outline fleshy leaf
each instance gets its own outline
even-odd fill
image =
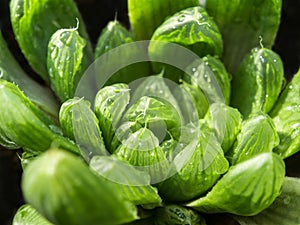
[[[42,111],[29,100],[17,86],[7,81],[0,79],[0,97],[1,101],[0,108],[1,113],[0,122],[0,141],[6,141],[0,144],[14,149],[20,147],[30,149],[35,153],[39,153],[47,150],[52,145],[78,153],[78,149],[76,145],[61,135],[61,130]]]
[[[106,27],[103,30],[98,40],[95,52],[95,58],[96,60],[101,57],[101,62],[106,62],[104,63],[109,64],[103,68],[111,67],[115,64],[120,65],[121,68],[113,74],[110,74],[109,80],[105,82],[104,81],[105,85],[109,85],[117,83],[129,83],[135,80],[150,74],[150,64],[147,62],[133,62],[145,54],[139,43],[134,40],[133,34],[124,27],[116,20],[108,23]],[[102,74],[106,73],[104,68],[104,72],[101,66],[98,73]],[[130,46],[123,48],[118,48],[119,46],[128,44],[130,42]],[[99,79],[105,79],[107,78],[100,75]],[[110,53],[111,50],[116,52],[113,54]],[[130,65],[126,65],[127,61],[131,63]]]
[[[281,91],[284,80],[283,65],[280,58],[276,53],[269,49],[263,48],[259,49],[255,48],[245,57],[240,66],[237,73],[233,78],[232,83],[232,92],[231,105],[239,109],[239,110],[246,119],[251,114],[260,111],[267,113],[270,111],[277,99]]]
[[[187,201],[199,196],[207,191],[216,183],[220,176],[228,170],[229,164],[225,157],[222,149],[214,134],[203,121],[200,125],[200,136],[197,138],[196,132],[192,129],[198,129],[194,127],[186,128],[190,130],[190,134],[186,136],[188,140],[184,144],[180,152],[175,157],[173,163],[177,172],[172,176],[158,185],[159,192],[163,199],[169,201]],[[171,169],[169,173],[174,173]],[[195,144],[191,143],[196,140]]]
[[[284,158],[286,158],[294,154],[300,150],[300,115],[300,108],[299,104],[300,98],[300,69],[294,76],[292,80],[285,88],[276,103],[270,114],[274,122],[275,126],[280,138],[280,142],[275,151],[279,154]]]
[[[255,216],[249,217],[233,216],[241,225],[270,225],[268,224],[277,225],[281,225],[285,224],[292,225],[296,225],[300,224],[299,210],[300,206],[300,193],[299,189],[300,183],[300,178],[285,177],[281,193],[271,206],[257,215]]]
[[[203,117],[208,108],[208,102],[206,97],[199,87],[190,84],[184,81],[181,81],[182,83],[178,85],[172,90],[179,106],[179,107],[181,114],[182,120],[185,124],[192,123],[197,124],[199,119]]]
[[[31,66],[45,81],[49,82],[49,78],[47,68],[47,55],[48,43],[54,32],[61,28],[72,27],[76,23],[76,19],[78,19],[80,24],[79,33],[84,37],[88,39],[88,36],[85,27],[75,3],[73,0],[11,0],[10,5],[11,17],[12,25],[16,39],[25,57]]]
[[[99,122],[96,116],[90,107],[90,102],[84,100],[84,99],[75,98],[67,101],[62,105],[59,115],[60,123],[63,130],[66,135],[77,143],[81,151],[82,156],[88,161],[95,155],[107,155],[108,153],[106,150],[99,127]]]
[[[213,20],[209,16],[203,7],[198,6],[185,9],[179,12],[170,17],[161,25],[156,29],[151,39],[151,40],[162,41],[166,41],[176,43],[184,46],[188,48],[194,52],[201,57],[209,54],[212,55],[221,56],[223,49],[223,44],[221,35],[217,26]],[[150,45],[150,58],[151,54],[160,54],[159,49],[155,49],[155,42],[153,42],[153,47],[151,42]]]
[[[261,44],[267,48],[271,48],[276,36],[280,21],[282,0],[252,0],[254,1],[242,0],[238,1],[226,0],[221,1],[217,0],[206,0],[206,9],[209,15],[213,17],[221,31],[224,41],[224,48],[223,61],[230,73],[235,74],[238,67],[245,55],[249,53],[251,49],[259,45],[259,37],[261,37]]]
[[[242,117],[238,110],[229,106],[228,106],[223,103],[215,103],[211,105],[205,117],[206,120],[208,121],[209,125],[214,131],[218,140],[221,144],[222,148],[223,149],[225,153],[231,148],[235,141],[237,136],[240,131],[242,122]]]
[[[168,225],[172,224],[197,225],[206,225],[206,222],[204,218],[196,212],[195,212],[191,209],[186,208],[178,205],[167,205],[167,206],[159,208],[157,208],[156,212],[155,221],[154,225]]]
[[[74,97],[75,91],[78,83],[84,72],[88,66],[91,62],[91,58],[92,52],[88,52],[87,41],[78,34],[77,27],[73,29],[61,29],[55,32],[52,36],[50,40],[48,45],[48,49],[47,66],[52,90],[53,90],[62,102]]]
[[[193,62],[187,67],[187,73],[184,74],[183,79],[184,80],[188,83],[193,85],[201,89],[207,99],[208,103],[212,104],[216,102],[222,103],[226,103],[226,100],[224,96],[221,84],[219,83],[221,79],[218,74],[213,72],[210,66],[209,68],[209,64],[200,59],[198,59]]]
[[[199,0],[184,0],[186,1],[178,0],[163,0],[165,1],[158,0],[154,0],[150,1],[146,0],[128,0],[128,6],[129,16],[132,29],[137,40],[149,40],[155,30],[166,18],[183,9],[190,7],[199,5]]]
[[[229,104],[230,100],[231,90],[231,75],[227,72],[225,67],[221,61],[217,57],[213,57],[213,56],[208,55],[202,58],[202,59],[206,65],[210,68],[214,75],[222,91],[225,101],[226,104]]]
[[[170,89],[171,89],[178,84],[176,84],[164,78],[163,77],[164,70],[160,74],[147,77],[143,79],[138,83],[138,87],[135,89],[131,99],[132,103],[137,101],[144,96],[153,97],[157,97],[163,99],[167,101],[174,107],[178,110],[178,104],[172,93]]]
[[[185,62],[179,62],[187,60],[189,64],[192,62],[184,58],[189,58],[181,55],[185,52],[181,52],[180,48],[170,48],[170,42],[186,48],[186,51],[190,50],[197,56],[202,57],[206,55],[211,55],[222,56],[223,44],[221,35],[218,28],[213,20],[208,15],[206,11],[202,7],[198,6],[199,7],[192,7],[181,11],[168,18],[164,23],[157,28],[152,37],[149,46],[149,56],[152,62],[152,66],[155,72],[160,72],[165,67],[166,77],[178,83],[179,78],[183,75],[183,72],[173,66],[162,63],[156,63],[159,62],[163,62],[167,58],[173,58],[177,59],[177,65]]]
[[[151,178],[151,183],[156,183],[164,178],[166,174],[169,164],[167,160],[163,151],[159,145],[159,140],[148,128],[142,128],[137,131],[129,135],[127,139],[123,140],[121,144],[114,154],[120,159],[127,161],[138,169],[145,172],[149,174]]]
[[[264,152],[272,152],[275,147],[279,144],[279,138],[275,128],[275,126],[271,118],[267,114],[260,112],[261,113],[252,114],[247,120],[243,121],[241,130],[237,137],[237,139],[232,149],[228,154],[232,164],[236,164],[241,162],[254,156]]]
[[[269,207],[280,194],[283,181],[284,181],[285,169],[284,161],[275,153],[262,153],[250,159],[231,167],[227,173],[218,181],[209,193],[205,196],[186,205],[202,212],[211,213],[215,213],[226,212],[238,215],[248,216],[252,216],[257,214]]]
[[[145,126],[149,128],[159,138],[160,142],[168,135],[167,132],[168,130],[174,138],[178,138],[181,121],[180,116],[174,106],[162,98],[154,97],[143,96],[135,103],[129,108],[125,115],[123,119],[125,121],[135,122],[140,124],[141,126]]]
[[[14,216],[12,224],[13,225],[54,225],[45,218],[29,204],[25,204],[20,207]]]
[[[82,160],[67,152],[56,149],[50,149],[31,163],[24,171],[22,183],[22,189],[24,194],[25,200],[35,208],[50,221],[56,224],[72,224],[76,225],[99,224],[99,220],[104,225],[120,224],[137,219],[137,210],[135,206],[120,195],[118,189],[104,179],[94,174]]]
[[[128,103],[129,103],[130,95],[128,85],[124,84],[114,84],[116,85],[107,86],[100,90],[97,94],[95,100],[95,105],[94,107],[95,113],[99,121],[100,130],[102,131],[104,142],[108,150],[112,151],[111,146],[110,147],[117,126],[121,119]]]
[[[96,156],[92,158],[90,164],[90,168],[94,171],[99,175],[111,181],[116,187],[123,196],[131,202],[137,205],[145,205],[151,207],[159,206],[161,204],[161,200],[158,194],[156,189],[150,185],[150,175],[142,171],[137,170],[131,165],[125,161],[118,160],[117,158],[109,156]]]
[[[0,34],[0,79],[4,79],[17,85],[32,102],[54,119],[57,119],[58,115],[59,108],[58,103],[53,94],[48,88],[43,86],[39,84],[28,76],[24,72],[14,58],[8,48],[6,43],[2,36],[1,31]]]

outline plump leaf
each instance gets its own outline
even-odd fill
[[[176,43],[188,48],[194,52],[201,57],[208,54],[212,55],[221,56],[223,49],[223,44],[221,35],[217,26],[213,20],[209,16],[203,7],[198,6],[184,9],[170,17],[161,25],[156,29],[151,39],[151,40],[162,41],[166,41]],[[150,43],[150,58],[152,54],[161,54],[160,49],[155,49],[155,42]]]
[[[199,127],[189,126],[185,127],[188,129],[185,142],[181,148],[180,152],[176,154],[173,160],[173,164],[175,168],[171,168],[169,172],[174,173],[171,169],[176,170],[176,174],[172,176],[158,185],[160,196],[167,201],[187,201],[199,196],[208,190],[216,183],[220,176],[228,170],[229,165],[226,159],[219,143],[213,133],[203,121],[200,125],[200,133],[198,137],[197,132]]]
[[[116,20],[108,23],[106,27],[103,29],[101,34],[98,40],[95,52],[95,59],[100,61],[100,64],[104,61],[107,65],[104,68],[108,68],[108,71],[116,65],[119,65],[118,71],[114,71],[115,73],[106,75],[110,75],[110,77],[99,76],[99,79],[105,79],[104,85],[109,85],[117,83],[129,83],[135,80],[150,74],[150,66],[148,62],[134,62],[146,54],[144,53],[141,45],[134,40],[133,34],[124,27]],[[100,75],[106,73],[106,71],[101,64],[99,71]],[[117,48],[122,45],[125,46],[129,43],[131,44],[126,47],[122,48]],[[106,80],[106,79],[110,78],[107,82]]]
[[[87,38],[85,27],[75,3],[73,0],[12,0],[10,3],[11,20],[16,39],[24,55],[33,69],[46,81],[49,81],[49,78],[47,68],[47,55],[48,43],[54,32],[61,28],[72,27],[76,23],[76,19],[78,19],[80,24],[79,28],[79,32],[82,36]]]
[[[134,42],[134,39],[133,34],[124,27],[116,20],[112,21],[110,21],[104,29],[103,29],[101,34],[98,39],[95,51],[95,59],[112,49],[126,43]]]
[[[88,51],[87,45],[87,41],[78,34],[77,27],[73,29],[61,29],[55,32],[52,36],[49,42],[48,47],[47,66],[52,90],[53,90],[62,102],[74,97],[75,91],[78,83],[84,72],[87,68],[91,61],[90,57],[92,53]]]
[[[124,141],[133,133],[143,127],[139,124],[135,122],[124,122],[114,131],[114,135],[111,144],[111,152],[113,153],[122,143]]]
[[[254,156],[264,152],[272,152],[275,147],[279,144],[279,138],[275,128],[275,126],[271,118],[267,114],[261,113],[252,114],[247,120],[243,121],[241,131],[238,135],[235,143],[232,149],[228,154],[232,164],[236,164],[241,162]]]
[[[13,225],[54,225],[50,222],[45,218],[29,204],[25,204],[20,207],[14,216],[12,224]]]
[[[178,224],[191,225],[206,225],[206,222],[204,218],[196,212],[190,209],[177,205],[167,205],[167,206],[159,208],[157,208],[156,212],[155,221],[154,225],[174,225]]]
[[[282,187],[282,191],[280,195],[274,202],[271,206],[257,215],[256,216],[248,217],[235,216],[234,218],[242,225],[270,225],[268,224],[277,225],[281,225],[285,224],[292,225],[296,225],[300,224],[299,210],[300,206],[300,190],[299,192],[300,178],[285,177],[284,182]]]
[[[119,147],[114,154],[119,158],[123,160],[127,161],[138,169],[145,172],[149,174],[151,178],[151,183],[156,183],[164,179],[169,165],[164,153],[159,145],[159,140],[149,129],[145,128],[141,128],[135,132],[130,134],[127,139],[125,139]]]
[[[284,158],[288,157],[294,154],[300,150],[300,115],[300,109],[299,105],[300,95],[300,69],[294,76],[291,82],[286,86],[275,105],[270,114],[273,119],[275,126],[280,138],[280,142],[275,151],[279,154]]]
[[[181,0],[166,0],[162,1],[158,0],[151,1],[143,0],[128,0],[128,6],[129,16],[132,29],[137,40],[149,40],[155,30],[166,18],[183,9],[190,7],[199,5],[199,0],[187,0],[183,1]]]
[[[179,78],[182,76],[183,72],[179,70],[178,66],[186,64],[186,68],[191,62],[188,55],[191,50],[195,55],[193,61],[198,57],[196,56],[202,57],[209,54],[212,55],[221,56],[223,48],[223,44],[221,35],[214,21],[209,17],[207,13],[202,7],[198,6],[182,10],[170,17],[161,25],[157,28],[152,37],[149,46],[149,56],[152,62],[152,66],[155,72],[160,72],[162,68],[165,68],[166,77],[178,83]],[[172,65],[163,63],[167,59],[171,59],[168,61],[172,61]],[[180,47],[176,47],[176,45],[184,47],[186,51],[182,51]],[[173,46],[169,44],[173,42]]]
[[[100,130],[102,131],[104,142],[108,150],[112,151],[111,146],[111,142],[118,124],[122,117],[128,103],[129,103],[130,95],[128,85],[124,84],[117,84],[105,87],[98,92],[95,99],[95,105],[94,107],[95,113],[99,121]]]
[[[240,131],[242,122],[242,117],[238,110],[227,105],[223,103],[215,103],[211,105],[206,115],[205,114],[205,118],[208,122],[211,129],[213,129],[225,153],[230,149],[235,141],[237,136]]]
[[[186,72],[183,77],[183,81],[184,80],[188,83],[193,85],[196,87],[201,89],[207,99],[208,103],[211,104],[216,103],[214,102],[224,103],[226,102],[220,81],[222,78],[219,77],[219,74],[213,72],[211,69],[213,66],[210,67],[209,64],[200,59],[198,59],[189,64],[189,65]],[[226,92],[225,89],[224,92]]]
[[[24,194],[25,200],[35,208],[48,219],[55,224],[73,224],[75,225],[98,224],[100,220],[102,224],[107,225],[120,224],[137,219],[137,210],[135,206],[120,195],[118,189],[109,182],[93,173],[85,163],[80,159],[69,153],[56,149],[51,149],[39,157],[28,166],[24,172],[22,183],[22,189]]]
[[[92,158],[90,164],[90,168],[98,174],[103,177],[113,182],[116,187],[123,196],[131,202],[137,205],[145,205],[152,208],[161,204],[161,199],[158,194],[156,189],[150,185],[150,175],[142,171],[137,170],[131,165],[125,161],[118,160],[117,158],[109,156],[96,156]]]
[[[17,86],[7,81],[0,79],[0,97],[1,101],[0,108],[1,113],[0,122],[0,137],[1,145],[14,149],[20,147],[28,149],[35,153],[39,153],[48,149],[52,145],[75,152],[79,152],[77,146],[72,142],[62,136],[59,128],[36,106],[29,100]]]
[[[219,85],[222,91],[225,101],[226,104],[229,104],[230,100],[231,88],[231,75],[227,72],[225,67],[221,61],[221,60],[216,57],[215,57],[208,55],[202,58],[202,59],[206,65],[210,68],[213,73],[215,78]]]
[[[181,121],[180,116],[177,111],[170,103],[163,99],[156,97],[157,98],[145,96],[142,97],[128,109],[123,119],[125,121],[135,122],[140,124],[141,126],[145,126],[149,128],[158,137],[160,141],[166,138],[168,135],[167,131],[169,131],[173,137],[178,138]]]
[[[182,107],[182,111],[184,116],[188,122],[193,122],[194,118],[193,117],[194,112],[193,111],[197,112],[197,118],[203,118],[207,111],[209,107],[209,103],[205,95],[201,89],[198,86],[194,85],[188,83],[183,81],[180,87],[182,90],[181,95],[177,96],[178,97],[182,97],[178,99],[179,103]],[[190,104],[189,101],[193,101],[191,106],[185,105],[184,107],[184,104]],[[185,99],[188,98],[190,99]]]
[[[76,142],[79,147],[81,151],[82,156],[88,161],[95,155],[107,155],[108,153],[106,150],[99,126],[99,122],[96,116],[90,107],[90,102],[83,99],[75,98],[67,101],[62,105],[59,115],[60,124],[65,134],[70,138]]]
[[[203,212],[213,213],[224,212],[232,213],[237,215],[252,216],[257,214],[269,207],[280,194],[285,172],[285,167],[284,162],[276,153],[262,153],[250,159],[231,167],[227,173],[218,181],[209,193],[205,196],[188,204],[188,206],[200,211]]]
[[[235,75],[237,69],[240,63],[245,56],[253,48],[259,46],[259,37],[261,37],[262,45],[268,48],[271,48],[276,36],[280,21],[282,0],[255,0],[251,1],[245,0],[238,1],[224,0],[221,2],[217,0],[206,0],[206,9],[209,15],[213,17],[221,31],[224,41],[224,49],[223,60],[228,70]]]
[[[135,88],[137,89],[133,88],[134,92],[131,98],[131,102],[136,102],[141,98],[145,96],[152,97],[157,97],[164,100],[168,102],[177,110],[179,110],[178,107],[178,103],[176,99],[174,98],[173,93],[172,94],[173,89],[178,85],[164,78],[163,75],[164,71],[163,70],[160,74],[146,77],[142,79],[138,82],[138,86]]]
[[[16,61],[9,50],[1,32],[0,33],[0,78],[16,84],[32,102],[54,119],[57,119],[59,107],[57,101],[52,93],[48,88],[41,85],[36,82],[28,76],[25,73],[20,66]]]
[[[232,93],[231,106],[238,108],[245,118],[251,114],[260,111],[268,113],[271,109],[276,101],[281,91],[284,80],[283,65],[280,58],[276,53],[269,49],[263,48],[255,48],[245,57],[232,81]]]

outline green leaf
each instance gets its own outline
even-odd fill
[[[78,149],[75,144],[62,136],[59,128],[36,106],[29,100],[17,86],[9,82],[0,79],[0,96],[1,102],[0,109],[1,113],[0,122],[0,137],[1,145],[8,147],[15,148],[21,147],[24,148],[29,149],[34,153],[39,153],[47,150],[51,145],[55,146],[78,153]],[[3,144],[2,141],[6,141]]]
[[[24,172],[22,183],[22,189],[24,194],[25,200],[35,208],[48,219],[55,224],[72,224],[74,225],[99,224],[99,220],[104,225],[120,224],[137,219],[137,210],[135,206],[120,195],[118,189],[104,179],[94,174],[82,160],[67,152],[56,149],[51,149],[39,157],[28,166]]]
[[[48,43],[54,32],[61,28],[72,27],[76,23],[76,19],[78,19],[80,23],[79,32],[83,37],[88,38],[85,27],[75,3],[73,0],[12,0],[10,3],[11,18],[12,24],[16,39],[24,55],[33,69],[46,81],[49,82],[49,78],[47,68],[47,55]]]
[[[88,52],[87,41],[78,34],[77,27],[73,29],[61,29],[55,32],[52,36],[49,42],[48,47],[47,66],[52,90],[53,90],[62,102],[74,97],[75,91],[78,83],[84,72],[87,68],[91,61],[89,57],[93,52]]]
[[[186,205],[202,212],[213,213],[227,212],[238,215],[248,216],[252,216],[257,214],[269,207],[280,194],[285,172],[285,167],[284,162],[276,153],[262,153],[250,159],[231,167],[227,173],[218,181],[209,193],[205,196]]]
[[[270,225],[268,224],[277,225],[281,225],[285,224],[292,225],[299,225],[300,223],[299,211],[300,205],[300,193],[299,189],[300,183],[300,178],[285,177],[281,193],[271,206],[257,215],[252,217],[247,217],[233,216],[241,225]]]
[[[167,206],[159,208],[157,208],[156,212],[155,221],[155,225],[174,225],[178,224],[191,225],[206,225],[206,222],[204,218],[197,213],[190,209],[177,205],[167,205]]]
[[[137,102],[130,106],[123,118],[124,121],[127,121],[139,123],[142,126],[146,126],[158,137],[160,141],[166,138],[167,134],[168,130],[174,138],[178,138],[179,134],[180,124],[181,126],[181,120],[177,110],[171,104],[165,100],[157,97],[152,97],[142,96]]]
[[[279,138],[275,128],[275,126],[271,118],[267,114],[261,113],[252,114],[247,120],[243,121],[241,130],[237,137],[237,139],[233,147],[229,153],[228,153],[230,160],[232,164],[236,164],[241,162],[261,153],[266,152],[272,152],[275,147],[279,144]]]
[[[135,41],[133,34],[124,27],[116,20],[112,21],[110,21],[107,25],[102,31],[98,39],[95,51],[95,59],[96,59],[107,52],[123,44],[133,42]]]
[[[21,165],[23,170],[36,158],[39,154],[32,153],[27,151],[24,151],[21,156],[20,158],[21,162]]]
[[[270,114],[273,119],[275,126],[280,138],[280,142],[275,151],[279,154],[284,158],[286,158],[294,154],[300,150],[300,122],[299,124],[300,116],[300,109],[299,104],[300,96],[299,98],[300,86],[300,69],[294,76],[292,80],[285,88],[276,103]]]
[[[14,216],[12,224],[13,225],[54,225],[50,222],[45,218],[29,204],[25,204],[20,207]]]
[[[170,17],[161,25],[156,29],[151,39],[157,41],[165,41],[179,44],[191,50],[201,57],[209,54],[212,55],[221,56],[223,49],[223,44],[221,35],[217,26],[213,20],[209,16],[203,7],[198,6],[184,9]],[[161,54],[160,49],[155,49],[155,42],[149,44],[150,58],[152,54]]]
[[[242,114],[246,119],[250,114],[259,111],[267,113],[270,111],[277,99],[281,91],[284,80],[283,64],[280,58],[276,53],[269,49],[263,48],[255,48],[245,57],[232,81],[232,94],[231,105],[239,109]]]
[[[240,131],[242,122],[242,117],[238,110],[227,105],[223,103],[215,103],[211,105],[204,119],[208,121],[210,128],[213,129],[219,142],[221,143],[222,149],[223,149],[225,153],[230,149],[235,141],[237,136]]]
[[[36,82],[28,76],[25,73],[20,66],[16,61],[9,50],[1,32],[0,33],[0,78],[16,84],[32,102],[54,119],[56,120],[58,116],[58,112],[59,108],[57,101],[52,93],[47,87],[43,86]]]
[[[162,1],[158,0],[153,1],[141,0],[128,0],[128,6],[129,16],[132,29],[137,40],[149,40],[155,30],[166,18],[183,9],[190,7],[199,5],[199,0],[184,0],[186,1],[178,0],[166,0]]]
[[[214,21],[209,17],[207,13],[202,7],[198,6],[182,10],[170,17],[161,25],[157,28],[152,37],[149,46],[149,56],[152,62],[152,65],[154,72],[159,73],[164,67],[165,69],[166,77],[178,83],[179,78],[184,74],[179,69],[175,67],[186,64],[184,68],[190,64],[190,54],[193,53],[193,61],[198,58],[196,56],[202,57],[209,54],[212,55],[221,56],[223,49],[223,44],[221,35]],[[171,59],[168,61],[172,61],[172,65],[163,63],[167,59]],[[185,52],[180,48],[185,47]],[[173,42],[173,45],[169,44]]]
[[[172,82],[167,79],[163,78],[163,74],[164,72],[163,70],[160,74],[156,75],[149,76],[142,79],[138,82],[138,85],[135,90],[133,86],[133,88],[134,92],[131,98],[131,102],[136,102],[141,98],[145,96],[152,97],[156,97],[164,100],[169,102],[176,110],[179,110],[178,104],[172,93],[171,89],[176,88],[177,84],[176,84]]]
[[[96,96],[94,110],[99,122],[100,129],[102,132],[103,137],[106,148],[112,152],[111,143],[117,126],[121,119],[128,103],[129,103],[130,95],[128,85],[124,84],[114,84],[116,85],[107,86],[99,90]]]
[[[158,194],[156,189],[150,185],[150,176],[146,173],[142,171],[137,170],[131,165],[125,161],[118,160],[117,158],[109,156],[96,156],[92,158],[90,164],[90,168],[94,171],[99,175],[107,179],[112,182],[114,186],[118,189],[120,194],[124,196],[128,200],[136,205],[145,205],[152,208],[161,204],[161,199]]]
[[[95,58],[100,65],[99,74],[106,74],[106,69],[107,67],[109,72],[116,65],[120,66],[120,68],[112,74],[107,74],[109,77],[99,76],[100,82],[105,79],[105,85],[109,85],[117,83],[129,83],[133,81],[142,77],[148,76],[150,73],[150,66],[148,62],[135,62],[147,54],[142,48],[143,47],[141,43],[135,42],[135,40],[132,33],[130,32],[117,21],[116,20],[108,23],[106,27],[102,31],[102,32],[98,40],[95,52]],[[102,62],[105,62],[107,65],[102,68]],[[123,45],[123,47],[118,48],[118,47]],[[131,63],[128,65],[126,64]]]
[[[210,189],[217,181],[221,175],[225,173],[228,169],[229,165],[224,155],[223,151],[214,134],[203,121],[199,127],[190,126],[186,127],[190,133],[186,135],[187,139],[181,138],[187,142],[181,145],[181,150],[175,157],[171,168],[169,172],[172,176],[158,185],[160,196],[167,201],[187,201],[200,196]],[[200,129],[200,134],[196,134]]]
[[[201,89],[207,99],[208,103],[211,104],[216,103],[214,102],[225,103],[226,101],[225,96],[224,96],[222,88],[222,83],[220,82],[221,78],[218,78],[217,73],[215,73],[210,69],[215,67],[211,66],[211,68],[208,63],[204,62],[202,59],[198,59],[189,64],[189,65],[186,70],[187,70],[183,77],[183,81],[184,80],[188,83],[193,85],[198,88]]]
[[[167,160],[163,151],[159,145],[159,140],[149,129],[145,128],[141,128],[135,132],[130,134],[127,139],[125,139],[119,147],[114,153],[118,158],[126,161],[140,170],[149,174],[151,178],[151,183],[156,183],[164,179],[168,168],[169,164]]]
[[[231,88],[231,75],[227,72],[225,67],[221,61],[221,60],[216,57],[215,57],[208,55],[202,58],[202,59],[206,65],[210,68],[213,73],[215,78],[219,85],[222,91],[225,101],[226,104],[229,104],[230,100]]]
[[[182,90],[182,95],[179,95],[179,97],[184,97],[182,98],[184,99],[179,98],[179,103],[180,105],[185,104],[190,104],[189,101],[192,101],[192,106],[183,106],[182,110],[184,116],[188,122],[193,122],[193,111],[197,111],[197,118],[203,118],[207,111],[209,107],[209,104],[207,99],[205,95],[201,89],[195,85],[193,85],[183,81],[180,87]],[[185,100],[184,98],[188,98],[191,100]],[[191,117],[192,115],[192,118],[188,119],[187,118]]]
[[[245,55],[249,53],[251,49],[258,46],[261,38],[261,45],[267,48],[271,48],[275,39],[280,21],[282,0],[255,0],[251,1],[245,0],[225,0],[221,2],[218,0],[206,0],[206,9],[209,15],[213,17],[221,31],[224,41],[224,48],[223,61],[231,74],[235,75],[238,67]]]
[[[90,102],[78,98],[74,98],[67,101],[62,105],[59,115],[60,123],[63,130],[66,135],[77,143],[81,151],[82,156],[88,161],[95,155],[107,155],[108,153],[106,150],[99,126],[99,122],[96,116],[90,107]]]
[[[122,143],[124,141],[133,133],[143,127],[139,124],[135,122],[124,122],[114,131],[114,135],[110,145],[111,147],[111,152],[113,153]]]

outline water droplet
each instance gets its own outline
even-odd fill
[[[259,57],[261,62],[264,63],[265,63],[265,58],[262,56]]]
[[[272,61],[275,63],[277,63],[277,60],[275,59]]]
[[[192,72],[196,72],[197,68],[196,70],[196,67],[193,67],[192,70]]]
[[[288,88],[290,89],[293,89],[293,86],[291,85],[290,84]]]
[[[186,16],[184,15],[180,15],[177,20],[179,21],[177,22],[183,22],[184,21]]]

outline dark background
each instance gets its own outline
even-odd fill
[[[300,66],[300,21],[298,16],[300,12],[300,0],[283,0],[282,18],[279,30],[273,50],[277,52],[281,57],[284,64],[285,71],[285,75],[288,80],[296,73]],[[5,149],[0,146],[0,225],[7,225],[11,224],[11,220],[17,208],[23,204],[23,200],[20,188],[21,172],[20,162],[18,156],[21,152],[11,151]],[[116,17],[127,27],[129,27],[126,0],[76,0],[77,4],[85,22],[92,41],[94,46],[102,29],[108,22]],[[27,64],[19,50],[13,35],[9,19],[9,7],[8,9],[9,0],[1,0],[0,5],[0,27],[5,38],[12,52],[18,60],[27,73],[35,77],[34,73]],[[300,157],[300,153],[286,160],[288,176],[296,176],[300,177],[300,171],[299,167]],[[219,224],[221,219],[223,224],[236,224],[229,221],[226,223],[223,216],[220,220],[219,216],[214,216],[209,218],[210,224]]]

